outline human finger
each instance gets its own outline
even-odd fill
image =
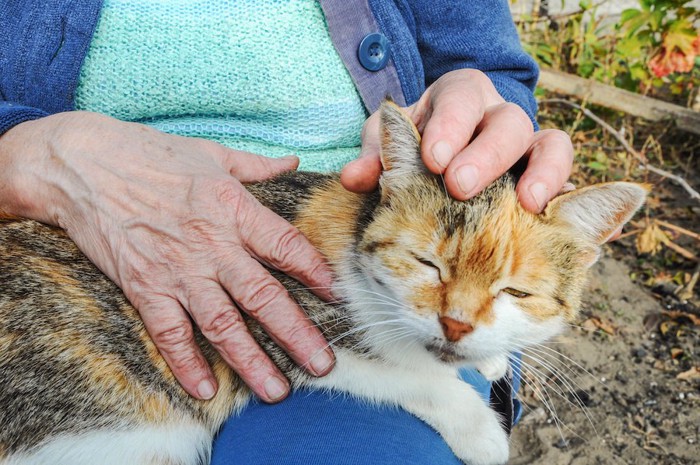
[[[574,150],[570,139],[567,133],[559,130],[547,129],[535,133],[526,152],[527,166],[517,185],[516,189],[520,203],[528,210],[535,213],[541,212],[549,201],[560,192],[570,174],[574,156]]]
[[[502,103],[503,99],[497,92],[486,75],[473,71],[452,74],[437,81],[424,96],[412,109],[415,117],[424,123],[421,147],[423,162],[429,170],[437,174],[445,171],[452,161],[469,143],[483,118],[488,107]]]
[[[154,301],[146,302],[139,306],[139,312],[149,334],[151,338],[178,381],[189,394],[197,398],[207,400],[212,398],[217,390],[217,382],[208,364],[201,351],[195,342],[193,328],[187,314],[177,301],[169,298],[165,298]]]
[[[457,199],[462,200],[472,197],[482,190],[509,169],[526,151],[532,138],[533,126],[525,112],[516,105],[511,103],[504,103],[486,109],[483,118],[477,127],[477,135],[468,146],[457,155],[450,163],[444,174],[445,183],[449,193]]]
[[[277,158],[272,158],[259,155],[248,152],[230,149],[222,145],[209,141],[203,140],[199,142],[208,145],[209,152],[215,154],[221,166],[233,176],[243,183],[261,181],[289,171],[297,169],[299,162],[299,158],[293,155]]]
[[[344,188],[352,192],[361,193],[371,192],[377,188],[382,169],[380,158],[378,152],[377,154],[367,155],[352,161],[345,165],[341,171],[340,181]]]
[[[289,385],[286,379],[251,335],[239,311],[218,283],[212,281],[203,283],[199,282],[188,291],[187,306],[193,318],[205,337],[221,355],[227,363],[264,402],[277,402],[286,397],[289,391]]]
[[[267,265],[283,272],[299,281],[320,297],[330,301],[334,298],[331,292],[333,277],[331,270],[323,256],[298,229],[270,210],[259,205],[257,201],[247,197],[241,199],[242,205],[237,216],[244,245],[248,252]]]
[[[235,266],[222,266],[218,274],[219,280],[234,300],[239,308],[260,323],[273,340],[285,350],[295,362],[317,376],[323,376],[330,371],[334,363],[332,353],[318,328],[313,325],[296,303],[292,300],[283,286],[275,279],[255,260],[241,251],[230,263],[235,263]],[[241,269],[247,270],[243,276],[240,272]]]
[[[359,193],[372,191],[377,187],[379,178],[382,170],[380,159],[380,126],[379,113],[376,112],[368,118],[363,126],[361,138],[362,140],[362,147],[359,157],[345,165],[341,171],[341,182],[344,187],[350,191]]]

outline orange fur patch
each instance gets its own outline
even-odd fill
[[[310,199],[293,223],[309,240],[312,244],[326,256],[331,264],[339,263],[345,249],[352,241],[353,233],[362,201],[361,195],[347,191],[337,180],[326,187],[316,189]]]

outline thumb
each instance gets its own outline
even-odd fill
[[[359,193],[372,191],[377,187],[378,181],[382,170],[380,158],[380,134],[379,113],[375,112],[366,121],[363,127],[362,134],[362,147],[359,157],[346,165],[341,172],[341,183],[347,190]]]

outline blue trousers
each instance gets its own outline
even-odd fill
[[[346,396],[315,391],[297,390],[281,403],[272,405],[256,402],[251,403],[243,412],[227,421],[215,440],[211,465],[399,465],[461,465],[441,437],[429,426],[409,413],[397,408],[372,406]],[[476,389],[485,401],[494,404],[495,387],[474,370],[463,370],[461,377]],[[520,415],[517,399],[509,421],[515,422]],[[517,390],[519,371],[514,370],[513,387]],[[510,403],[513,393],[508,386],[507,398]]]

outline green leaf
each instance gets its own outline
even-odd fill
[[[637,31],[643,27],[647,28],[650,21],[651,13],[649,12],[640,12],[639,14],[635,15],[623,24],[622,30],[624,30],[628,37],[634,35]]]
[[[630,74],[633,79],[639,81],[645,81],[649,78],[649,74],[645,66],[639,64],[630,67]]]
[[[638,16],[642,14],[642,11],[639,10],[634,8],[629,8],[631,9],[626,9],[621,12],[619,22],[621,23],[625,23]]]
[[[595,68],[594,64],[590,62],[584,62],[579,65],[578,70],[578,74],[582,77],[586,78],[590,77],[593,72]]]
[[[607,166],[597,161],[591,161],[586,164],[587,167],[594,170],[598,171],[603,172],[607,171]]]

